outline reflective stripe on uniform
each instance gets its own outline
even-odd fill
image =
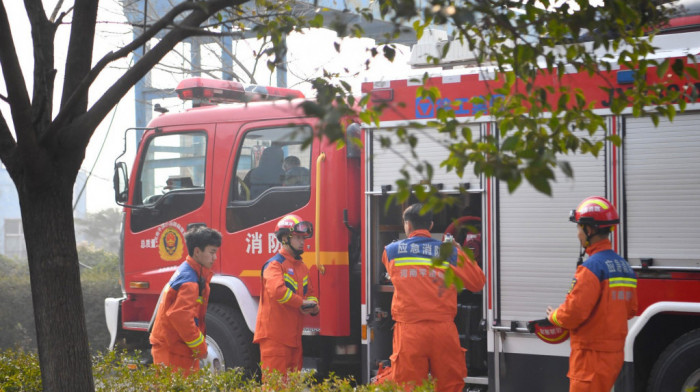
[[[434,266],[431,258],[404,257],[405,258],[398,258],[394,259],[394,266],[398,267],[411,266],[423,266],[434,267],[440,269],[446,269],[449,265],[449,263],[443,261],[441,266]]]
[[[277,300],[280,304],[283,304],[289,301],[292,297],[292,292],[288,287],[287,289],[284,296],[281,299]]]
[[[284,279],[286,283],[287,283],[289,288],[296,292],[298,288],[298,284],[297,283],[289,274],[285,273],[284,274]]]
[[[610,278],[609,279],[609,287],[629,287],[636,288],[637,286],[637,280],[633,278],[623,277],[612,277]]]
[[[556,325],[560,327],[562,327],[561,325],[557,319],[557,310],[559,309],[555,309],[551,315],[551,321]]]
[[[191,348],[192,348],[196,347],[200,345],[204,342],[204,336],[200,331],[199,337],[196,339],[192,341],[188,342],[186,342],[186,345]]]

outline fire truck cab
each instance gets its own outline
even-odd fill
[[[358,237],[351,229],[359,227],[359,155],[354,149],[341,149],[315,138],[307,149],[302,142],[313,132],[315,121],[303,116],[294,99],[303,96],[299,91],[283,89],[246,88],[233,82],[197,78],[181,82],[177,89],[181,97],[195,101],[197,106],[182,113],[166,113],[154,119],[143,133],[135,163],[130,173],[125,162],[118,162],[115,170],[116,198],[124,207],[122,269],[123,298],[107,299],[106,308],[112,343],[147,349],[149,326],[162,288],[186,255],[183,235],[189,225],[202,223],[223,233],[223,241],[214,271],[207,321],[210,354],[209,363],[227,367],[241,366],[253,372],[257,366],[258,355],[252,341],[261,283],[261,266],[281,247],[273,233],[277,219],[292,212],[314,222],[316,228],[315,240],[308,240],[303,259],[311,267],[312,283],[324,296],[324,312],[318,317],[308,317],[305,340],[314,342],[306,351],[320,359],[327,345],[317,342],[325,337],[338,337],[338,343],[329,350],[357,355],[359,339],[351,339],[351,316],[359,327],[359,306],[350,302],[350,243],[357,247]],[[285,160],[292,162],[296,167],[286,167]],[[312,182],[323,185],[319,189]]]

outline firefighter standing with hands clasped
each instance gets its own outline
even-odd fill
[[[173,371],[180,370],[186,375],[199,369],[199,360],[207,357],[207,344],[205,340],[206,328],[205,320],[210,290],[209,284],[213,274],[211,269],[216,259],[216,253],[221,245],[222,235],[216,230],[201,226],[197,226],[188,230],[184,235],[187,248],[189,254],[184,262],[179,266],[162,292],[150,338],[154,364],[162,364],[171,367]]]
[[[275,234],[282,247],[280,251],[262,266],[262,288],[253,343],[260,344],[261,364],[263,372],[273,370],[285,374],[289,371],[297,371],[301,369],[303,360],[301,340],[304,314],[315,316],[319,313],[319,307],[315,292],[309,280],[309,271],[301,258],[305,240],[313,236],[313,226],[296,215],[286,215],[277,224]]]
[[[590,197],[583,200],[576,210],[571,211],[570,220],[577,223],[578,237],[583,251],[589,255],[588,259],[578,266],[565,302],[556,309],[547,308],[547,317],[551,323],[571,331],[571,353],[569,365],[570,392],[609,392],[613,386],[624,361],[624,344],[628,329],[627,321],[636,314],[637,308],[636,275],[626,260],[613,251],[608,235],[619,222],[619,217],[613,205],[603,197]]]
[[[445,270],[449,268],[463,283],[465,288],[473,292],[481,291],[485,283],[485,276],[477,264],[468,258],[454,240],[454,250],[441,267],[432,267],[432,259],[439,257],[442,242],[432,238],[429,231],[433,225],[433,215],[431,211],[421,213],[423,205],[418,203],[410,206],[403,213],[404,230],[408,238],[394,242],[385,247],[382,260],[394,286],[391,313],[394,320],[393,351],[391,358],[391,366],[385,379],[394,381],[407,388],[420,384],[431,374],[436,380],[438,391],[462,391],[467,373],[464,350],[460,345],[458,332],[454,321],[457,311],[457,290],[454,286],[446,287],[444,279]]]

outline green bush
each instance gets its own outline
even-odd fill
[[[0,353],[0,391],[7,392],[24,392],[41,391],[41,376],[39,368],[39,363],[36,354],[27,352],[22,350],[7,350]]]
[[[14,261],[3,263],[3,273],[0,277],[0,290],[3,294],[0,303],[0,313],[4,316],[0,318],[0,348],[4,349],[11,348],[30,350],[36,350],[36,337],[31,292],[27,267]]]
[[[15,260],[3,257],[0,260],[0,290],[3,294],[3,301],[0,301],[0,315],[12,315],[0,318],[0,350],[13,348],[32,351],[36,351],[36,332],[35,328],[28,266],[26,260]],[[109,333],[105,324],[104,305],[104,298],[121,296],[121,289],[119,283],[119,268],[117,255],[106,251],[85,246],[79,246],[78,251],[80,263],[84,265],[81,269],[81,280],[88,337],[93,354],[106,349],[109,343]]]
[[[248,379],[244,376],[242,371],[230,370],[214,374],[205,368],[187,378],[178,373],[173,373],[168,369],[158,368],[138,364],[137,356],[112,351],[95,356],[93,360],[93,373],[96,392],[132,391],[213,391],[220,392],[229,391],[324,392],[336,391],[379,392],[401,391],[403,389],[390,383],[357,386],[353,380],[332,376],[324,380],[316,381],[312,373],[292,373],[285,379],[277,374],[268,375],[264,385],[254,380]],[[8,350],[0,353],[0,392],[38,392],[42,390],[38,361],[35,353],[23,351]],[[427,382],[413,390],[418,392],[434,391],[433,385]]]
[[[110,338],[105,321],[104,300],[109,297],[121,297],[122,293],[119,281],[120,275],[117,255],[103,250],[82,246],[78,248],[80,262],[92,268],[81,268],[81,282],[83,294],[83,299],[89,343],[93,354],[99,351],[105,351],[108,347]]]

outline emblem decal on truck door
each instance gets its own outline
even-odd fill
[[[159,227],[156,233],[159,255],[162,260],[169,261],[177,261],[181,259],[183,255],[184,245],[183,237],[184,233],[183,227],[175,222],[169,222]]]

